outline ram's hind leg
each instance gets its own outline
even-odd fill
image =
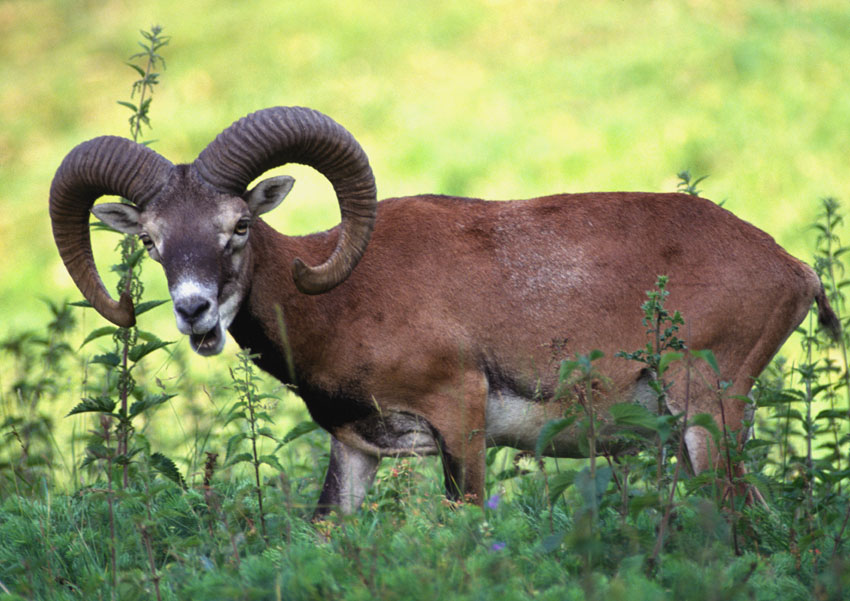
[[[744,465],[736,462],[735,456],[749,435],[753,416],[752,400],[748,397],[756,374],[764,367],[766,360],[757,347],[745,361],[741,361],[730,386],[724,390],[720,384],[723,379],[705,365],[693,364],[689,375],[683,369],[677,375],[676,381],[671,389],[668,401],[671,412],[680,413],[684,411],[687,400],[688,422],[696,415],[702,413],[712,416],[722,436],[718,442],[706,428],[696,426],[688,427],[684,439],[693,472],[697,474],[707,470],[715,470],[719,483],[726,495],[733,494],[738,498],[746,498],[748,504],[764,500],[758,490],[744,484],[743,477],[746,472]]]
[[[694,361],[688,371],[684,364],[672,374],[673,384],[668,391],[667,402],[669,411],[674,414],[682,414],[687,410],[689,423],[696,414],[707,414],[711,416],[719,429],[737,433],[741,432],[748,403],[743,400],[751,387],[751,379],[735,380],[731,387],[723,392],[721,388],[722,377],[717,374],[705,363]],[[685,444],[692,469],[695,474],[711,469],[724,468],[726,459],[722,444],[718,445],[709,431],[699,426],[691,426],[685,431]]]

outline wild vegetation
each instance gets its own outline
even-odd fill
[[[756,384],[754,433],[745,444],[728,444],[729,459],[747,466],[747,473],[689,474],[684,465],[680,435],[684,423],[710,428],[717,442],[731,434],[703,415],[668,416],[625,404],[604,417],[651,432],[641,453],[615,459],[596,447],[592,381],[598,353],[592,349],[561,364],[561,383],[582,401],[577,411],[547,425],[537,442],[540,453],[561,427],[581,423],[587,434],[588,461],[553,460],[496,447],[489,452],[486,505],[450,504],[443,495],[441,470],[435,458],[386,461],[360,513],[312,524],[309,520],[327,461],[327,436],[310,423],[293,394],[254,370],[248,351],[230,359],[229,369],[201,371],[192,367],[184,349],[147,329],[103,327],[90,310],[51,294],[39,309],[45,324],[2,335],[0,391],[0,597],[12,599],[220,598],[225,599],[493,599],[850,599],[850,374],[847,349],[850,318],[847,314],[842,209],[837,200],[812,198],[817,236],[810,253],[844,326],[844,337],[835,345],[821,338],[811,318]],[[647,347],[622,350],[623,360],[641,361],[656,374],[655,391],[662,406],[667,368],[714,360],[709,352],[687,348],[687,317],[664,303],[675,284],[661,277],[643,305]],[[130,109],[130,137],[143,140],[168,38],[153,28],[142,37],[143,53],[130,61],[138,79],[122,110]],[[119,290],[131,290],[140,314],[166,302],[146,290],[139,275],[145,261],[135,239],[101,233],[116,248],[111,256]],[[670,186],[696,195],[707,182],[683,171]],[[449,186],[465,190],[477,176],[445,165]],[[740,59],[755,69],[764,58],[755,44]],[[765,500],[746,504],[748,492]],[[718,383],[718,403],[724,400],[723,382]]]
[[[54,303],[46,330],[4,340],[2,349],[17,363],[16,378],[4,392],[4,442],[0,475],[0,588],[10,598],[213,598],[236,599],[388,598],[715,599],[846,599],[850,590],[850,490],[850,429],[848,419],[847,329],[838,346],[823,343],[809,319],[802,332],[803,360],[793,367],[780,358],[757,383],[752,402],[759,408],[754,435],[743,446],[706,415],[669,415],[629,404],[617,405],[606,418],[644,430],[636,440],[645,449],[636,455],[612,457],[596,446],[595,432],[602,417],[592,409],[595,351],[561,363],[561,385],[580,401],[578,409],[541,430],[537,455],[496,448],[489,450],[486,506],[448,503],[443,496],[440,469],[432,458],[387,461],[359,514],[310,523],[328,443],[311,422],[302,422],[283,436],[275,430],[273,414],[282,394],[265,386],[245,351],[239,355],[227,382],[182,381],[177,388],[144,371],[146,361],[169,346],[147,332],[97,328],[89,333],[83,346],[112,334],[115,350],[94,354],[78,353],[67,341],[80,308]],[[643,362],[657,376],[653,386],[662,408],[666,371],[677,362],[714,361],[710,352],[688,349],[681,333],[687,318],[665,306],[669,282],[661,276],[643,306],[648,345],[623,354],[623,359]],[[195,388],[228,399],[168,448],[155,448],[142,422],[168,419],[160,407]],[[745,476],[726,471],[691,476],[684,467],[681,429],[684,423],[710,428],[717,444],[726,435],[728,459],[747,466]],[[841,220],[838,203],[825,199],[819,223],[818,265],[845,326],[843,288],[843,245],[834,230]],[[559,430],[577,422],[586,434],[588,462],[541,459],[540,454]],[[79,391],[83,399],[69,414],[92,414],[87,432],[74,435],[69,452],[57,444],[55,418],[70,389]],[[118,268],[132,272],[136,264],[119,254]],[[764,499],[747,505],[747,491]],[[718,402],[724,402],[724,384],[718,385]]]

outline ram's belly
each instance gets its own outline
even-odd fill
[[[550,421],[562,418],[571,410],[570,406],[563,403],[532,400],[517,395],[509,391],[496,391],[488,396],[486,419],[488,446],[507,446],[519,449],[534,451],[543,427]],[[565,457],[586,457],[587,441],[587,430],[582,422],[586,423],[579,414],[573,424],[563,429],[544,450],[544,454]],[[599,447],[615,453],[627,450],[627,445],[621,435],[622,431],[611,426],[603,426],[597,434],[597,442]]]
[[[425,417],[402,411],[385,409],[369,416],[346,424],[333,431],[334,436],[344,444],[374,456],[432,455],[439,452],[439,443],[435,436],[436,431]],[[582,410],[574,407],[574,401],[542,401],[523,397],[510,390],[496,390],[488,394],[486,410],[486,445],[491,446],[506,446],[529,451],[534,451],[541,431],[548,422]],[[544,450],[544,454],[565,457],[585,457],[587,447],[587,431],[580,413],[573,424],[561,431]],[[628,450],[622,430],[604,423],[597,433],[597,449],[617,453]],[[650,389],[642,382],[630,394],[631,400],[648,406]],[[597,417],[604,419],[607,412],[599,411]]]

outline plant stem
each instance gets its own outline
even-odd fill
[[[264,515],[262,490],[259,471],[260,463],[258,455],[256,442],[258,435],[256,431],[256,420],[254,410],[254,404],[249,391],[249,396],[248,405],[250,414],[251,436],[254,472],[261,528],[261,532],[264,540],[268,543]]]
[[[241,370],[244,378],[241,384],[242,393],[249,413],[250,438],[252,447],[252,458],[261,530],[264,541],[268,544],[264,515],[262,490],[260,476],[260,460],[257,448],[257,440],[260,435],[257,430],[257,422],[259,418],[256,414],[255,384],[253,380],[253,369],[250,352],[246,351],[239,355],[241,363]]]
[[[723,390],[722,385],[718,382],[719,396],[719,401],[721,416],[721,429],[724,449],[726,456],[726,468],[729,485],[728,493],[730,497],[732,524],[733,545],[736,556],[741,555],[738,539],[737,530],[737,523],[735,501],[735,488],[736,484],[733,476],[732,469],[731,453],[729,448],[733,438],[727,431],[727,424],[723,399]]]
[[[157,571],[152,549],[151,537],[146,525],[142,524],[140,528],[146,550],[155,590],[156,596],[158,601],[162,600],[159,583],[161,578]]]
[[[109,522],[111,547],[110,551],[111,567],[112,588],[111,595],[114,600],[117,586],[117,564],[116,541],[114,512],[113,491],[113,465],[111,452],[107,458],[107,474],[108,488],[107,497],[109,512]],[[110,420],[105,416],[101,416],[101,425],[103,429],[103,436],[106,448],[109,449],[110,435]]]
[[[838,202],[833,199],[825,199],[824,204],[826,212],[824,238],[826,242],[826,259],[825,264],[829,283],[832,292],[829,296],[832,301],[832,305],[839,323],[843,324],[842,312],[844,296],[839,292],[839,286],[835,273],[835,264],[838,260],[833,245],[833,240],[835,236],[832,225],[839,222],[840,218],[837,213]],[[843,370],[841,377],[847,399],[847,417],[850,421],[850,364],[847,351],[846,338],[843,332],[838,336],[838,341]],[[838,427],[833,428],[835,448],[836,471],[841,471],[841,462],[842,456],[840,452]],[[842,482],[838,481],[837,488],[840,495],[842,489]],[[839,252],[846,249],[839,248]]]
[[[123,341],[122,348],[122,359],[119,395],[120,393],[120,411],[122,416],[126,419],[128,412],[128,402],[130,383],[130,370],[128,366],[129,361],[128,357],[130,344],[130,329],[123,329],[122,334]],[[129,428],[121,427],[118,432],[117,449],[118,455],[125,455],[128,453],[129,441]],[[125,490],[129,485],[129,466],[126,461],[122,467],[122,485]],[[132,274],[128,274],[125,289],[129,293]]]
[[[804,375],[806,415],[805,422],[806,426],[805,430],[806,444],[806,500],[807,512],[810,518],[813,512],[813,487],[814,473],[812,444],[814,424],[812,418],[812,408],[813,398],[812,379],[814,376],[814,367],[812,359],[813,321],[812,315],[810,312],[808,327],[806,337],[806,367]]]
[[[676,458],[677,459],[675,468],[664,514],[658,530],[658,534],[653,552],[650,561],[650,565],[656,565],[661,549],[667,525],[669,521],[673,506],[673,500],[684,455],[684,451],[685,435],[687,431],[688,423],[690,389],[691,373],[691,357],[690,353],[686,353],[686,369],[684,409],[682,432],[678,442]]]
[[[838,549],[840,544],[843,537],[844,532],[850,520],[850,504],[849,504],[842,523],[841,527],[838,532],[834,537],[833,556],[837,556]]]

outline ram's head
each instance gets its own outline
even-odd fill
[[[246,186],[269,169],[288,163],[304,163],[322,172],[333,185],[340,204],[342,223],[336,248],[323,264],[311,268],[295,257],[292,267],[296,287],[304,293],[315,294],[329,290],[347,278],[364,252],[374,223],[376,200],[374,180],[365,154],[350,134],[330,118],[306,108],[279,107],[260,111],[241,119],[224,131],[190,165],[175,165],[147,147],[121,138],[104,136],[84,143],[72,150],[57,171],[50,191],[50,212],[56,245],[73,280],[98,312],[117,325],[128,327],[135,324],[134,306],[126,292],[116,302],[106,290],[94,264],[89,233],[89,210],[114,229],[140,237],[151,256],[164,266],[179,331],[189,335],[193,349],[204,355],[219,353],[224,345],[224,333],[236,314],[251,277],[250,230],[260,215],[278,206],[292,187],[293,180],[286,176],[266,179],[249,191]],[[110,203],[92,206],[103,195],[124,196],[132,204]]]

